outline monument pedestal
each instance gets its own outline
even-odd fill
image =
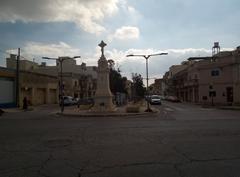
[[[109,83],[109,75],[110,71],[108,65],[108,63],[104,55],[104,47],[107,45],[102,41],[99,45],[101,48],[102,54],[99,60],[98,61],[98,69],[97,74],[98,72],[97,79],[97,88],[94,99],[94,105],[91,111],[96,112],[113,112],[115,111],[115,107],[112,101],[112,94],[110,90]]]

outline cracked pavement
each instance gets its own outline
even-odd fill
[[[158,115],[154,115],[135,117],[79,118],[61,117],[51,113],[58,109],[55,105],[49,106],[42,106],[28,112],[16,112],[6,113],[0,117],[0,176],[9,177],[149,177],[161,176],[172,177],[233,177],[240,176],[240,111],[209,109],[204,109],[199,106],[189,104],[164,102],[162,106],[154,106],[161,111]]]

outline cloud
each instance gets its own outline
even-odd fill
[[[138,28],[139,27],[127,26],[122,26],[122,27],[116,30],[114,34],[109,36],[109,38],[110,40],[114,39],[123,40],[129,40],[134,39],[134,40],[139,38],[140,32]]]
[[[22,49],[22,56],[23,56],[28,59],[35,58],[37,58],[38,59],[34,61],[41,62],[43,62],[42,61],[41,57],[45,56],[46,57],[57,58],[61,56],[69,56],[71,57],[76,56],[80,56],[78,55],[82,53],[81,52],[80,50],[69,45],[63,42],[59,42],[58,44],[49,44],[34,42],[28,42]],[[54,63],[56,62],[52,62],[50,63]]]
[[[150,48],[148,49],[131,49],[124,51],[115,49],[109,50],[105,50],[105,55],[107,59],[112,59],[116,62],[116,67],[119,67],[122,72],[122,75],[128,77],[128,79],[131,79],[131,73],[137,73],[141,74],[145,79],[146,75],[146,60],[142,57],[126,57],[126,55],[131,54],[145,54],[143,55],[154,54],[164,52],[168,52],[168,55],[162,56],[156,56],[150,57],[148,61],[149,71],[149,78],[159,78],[163,76],[166,71],[168,71],[170,66],[174,65],[181,64],[181,62],[186,60],[190,57],[205,56],[211,56],[212,52],[211,50],[203,48],[196,48],[174,49],[159,50]],[[83,53],[77,48],[73,47],[67,43],[61,42],[54,44],[48,44],[33,42],[28,42],[23,49],[23,56],[36,56],[40,57],[45,56],[51,57],[66,56],[73,56],[81,54],[82,60],[78,62],[79,65],[81,61],[86,62],[87,66],[95,65],[96,67],[97,62],[101,55],[100,49],[97,45],[94,52],[88,53]],[[230,48],[228,49],[222,49],[222,51],[228,50],[234,50]],[[155,80],[151,80],[150,83],[154,81]]]
[[[43,0],[39,1],[25,0],[21,0],[21,3],[17,0],[1,0],[0,11],[0,22],[16,22],[17,20],[22,21],[27,23],[30,22],[74,22],[78,26],[87,32],[91,33],[98,34],[106,30],[101,24],[101,23],[106,16],[111,16],[118,12],[118,0],[56,0]]]
[[[128,77],[128,79],[131,79],[131,73],[137,73],[141,74],[145,79],[146,75],[146,60],[142,57],[126,57],[126,55],[131,54],[137,54],[141,55],[142,54],[146,55],[151,54],[155,54],[163,52],[167,52],[168,54],[169,55],[159,56],[154,56],[149,58],[148,62],[149,74],[149,78],[151,78],[150,83],[154,82],[154,79],[159,78],[160,78],[168,71],[170,66],[175,65],[181,64],[181,62],[186,60],[190,57],[198,57],[211,56],[212,54],[212,50],[207,49],[203,48],[185,48],[183,49],[168,49],[164,50],[150,49],[130,49],[126,51],[119,51],[115,49],[111,51],[107,51],[105,52],[109,55],[107,56],[117,62],[123,75]],[[233,48],[223,48],[222,51],[229,51],[234,50]]]
[[[165,56],[158,56],[150,57],[149,60],[148,64],[149,68],[149,78],[161,78],[164,74],[168,70],[170,66],[174,65],[181,64],[182,61],[186,60],[190,57],[199,56],[210,56],[211,54],[211,50],[208,50],[203,48],[201,49],[187,48],[185,49],[167,49],[163,51],[161,50],[162,51],[155,49],[130,49],[126,51],[119,51],[115,49],[114,49],[110,51],[106,51],[106,57],[109,58],[113,59],[119,65],[123,75],[128,77],[128,79],[131,79],[131,73],[137,73],[141,74],[145,79],[146,75],[146,60],[142,57],[126,57],[126,55],[131,54],[137,54],[141,55],[142,54],[146,55],[151,54],[155,54],[163,52],[167,52],[169,54]],[[154,81],[154,79],[149,81],[151,82],[150,83]]]

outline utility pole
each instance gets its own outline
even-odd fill
[[[62,64],[64,60],[71,59],[81,58],[81,56],[75,56],[71,58],[69,57],[62,57],[54,58],[46,57],[42,57],[42,59],[53,60],[57,61],[58,63],[59,61],[60,67],[60,87],[59,85],[60,90],[59,88],[60,94],[60,101],[59,99],[61,112],[62,114],[64,111],[64,101],[63,97],[64,99],[63,94],[64,89],[63,86],[63,68]]]
[[[19,107],[19,77],[20,73],[19,72],[20,58],[20,48],[18,48],[18,52],[16,64],[16,106]]]
[[[61,113],[63,113],[64,109],[64,105],[63,92],[63,88],[64,90],[63,86],[63,82],[62,69],[63,71],[62,64],[64,60],[62,59],[64,58],[60,58],[59,56],[58,60],[60,63],[60,91],[61,99],[60,103],[61,107]]]

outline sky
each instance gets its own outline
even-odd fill
[[[105,55],[107,59],[113,59],[121,71],[122,75],[131,79],[131,73],[138,73],[145,77],[146,73],[145,59],[142,57],[126,57],[127,54],[142,54],[146,55],[162,52],[168,52],[167,56],[154,56],[149,59],[149,77],[153,79],[162,77],[171,65],[179,64],[189,57],[206,56],[211,56],[212,47],[214,42],[219,42],[222,50],[232,50],[240,45],[240,0],[176,0],[20,0],[0,0],[0,65],[5,67],[5,59],[9,53],[16,53],[16,48],[21,48],[21,54],[24,58],[38,62],[38,63],[45,62],[41,57],[77,56],[81,55],[81,59],[77,59],[77,63],[85,62],[89,66],[97,65],[97,62],[100,56],[100,49],[98,46],[102,39],[107,45],[105,48]],[[53,65],[52,61],[47,61],[49,65]]]

